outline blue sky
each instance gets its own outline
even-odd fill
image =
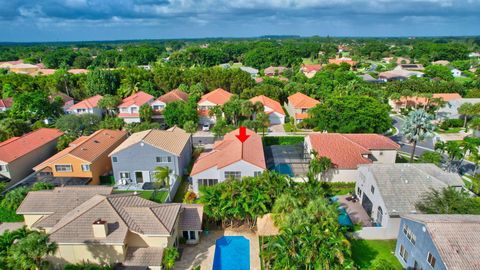
[[[212,37],[247,37],[264,35],[341,36],[428,36],[451,35],[480,35],[480,0],[290,0],[106,0],[0,0],[0,41],[22,42],[35,41],[67,41],[90,40],[187,38]]]

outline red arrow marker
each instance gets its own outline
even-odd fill
[[[242,126],[239,129],[239,135],[235,135],[242,143],[246,141],[246,140],[251,136],[246,134],[246,128]]]

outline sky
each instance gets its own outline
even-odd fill
[[[0,42],[76,41],[97,40],[154,39],[196,38],[211,37],[253,37],[265,35],[338,36],[439,36],[480,35],[480,0],[292,0],[107,0],[0,0]]]

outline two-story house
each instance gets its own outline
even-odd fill
[[[274,100],[263,95],[262,95],[254,97],[249,100],[254,104],[259,101],[264,107],[264,111],[269,115],[270,124],[272,125],[276,125],[283,124],[285,123],[285,113],[281,105],[278,101]]]
[[[8,179],[10,186],[26,177],[33,172],[33,167],[39,163],[55,154],[58,138],[64,134],[59,129],[41,128],[19,137],[14,137],[0,143],[0,175]]]
[[[102,109],[98,107],[98,102],[103,98],[100,94],[95,96],[91,97],[77,103],[70,107],[67,111],[68,113],[73,114],[93,114],[101,117],[103,113]]]
[[[110,173],[112,169],[112,165],[108,154],[111,152],[127,138],[127,131],[111,130],[102,129],[97,131],[89,136],[83,136],[72,142],[68,147],[33,168],[35,171],[50,174],[54,177],[87,178],[91,179],[90,184],[100,184],[100,176]]]
[[[329,171],[323,174],[327,181],[340,182],[355,182],[358,178],[357,166],[361,164],[380,163],[384,163],[391,164],[396,162],[397,150],[401,147],[389,138],[382,135],[374,134],[351,134],[329,133],[311,133],[305,137],[304,144],[307,153],[317,152],[319,156],[328,157],[331,161],[333,166]]]
[[[142,184],[155,181],[154,176],[156,167],[170,167],[172,184],[171,182],[172,192],[176,190],[176,181],[178,177],[184,175],[186,172],[192,156],[192,144],[191,135],[178,127],[173,127],[167,130],[148,130],[132,134],[132,135],[109,154],[112,161],[114,177],[118,185],[137,184]]]
[[[198,105],[199,122],[202,124],[213,124],[217,121],[215,116],[210,116],[209,113],[212,108],[216,106],[220,106],[224,104],[230,100],[232,94],[224,90],[225,89],[218,88],[202,96],[199,102],[197,103]]]
[[[235,136],[239,134],[239,130],[237,129],[225,135],[223,141],[217,141],[210,152],[205,152],[201,154],[194,164],[190,175],[193,183],[193,189],[197,194],[201,186],[210,186],[229,179],[240,179],[246,176],[255,176],[259,175],[266,169],[266,165],[261,136],[252,131],[247,128],[247,133],[250,137],[243,143]]]
[[[402,215],[419,213],[416,207],[416,203],[420,201],[422,196],[433,189],[439,190],[443,188],[450,187],[461,189],[463,186],[463,182],[459,174],[446,172],[442,170],[433,164],[413,163],[415,164],[397,163],[395,164],[369,164],[359,165],[358,171],[360,176],[356,182],[356,193],[364,210],[371,218],[378,229],[377,235],[381,235],[385,239],[393,239],[397,237],[400,226],[400,216]]]
[[[52,265],[60,269],[66,264],[92,263],[106,265],[120,264],[129,269],[161,269],[163,250],[168,247],[177,247],[182,238],[188,244],[195,244],[199,241],[202,224],[203,206],[191,204],[160,204],[144,199],[133,193],[112,194],[112,188],[100,186],[72,186],[70,187],[60,187],[50,190],[29,192],[17,210],[17,214],[24,215],[25,225],[30,229],[44,230],[49,236],[50,240],[55,242],[58,247],[55,253],[48,258]]]
[[[141,122],[140,115],[140,107],[145,104],[149,104],[155,100],[153,96],[142,91],[140,91],[124,99],[123,99],[122,103],[118,106],[119,112],[118,117],[123,119],[127,123],[137,123]]]
[[[188,94],[184,92],[179,89],[175,89],[171,91],[166,93],[155,100],[150,104],[153,110],[154,114],[153,118],[162,118],[162,113],[168,103],[176,101],[185,101],[185,103],[188,99]]]
[[[308,110],[309,110],[319,104],[320,102],[302,93],[298,92],[288,97],[288,102],[285,107],[291,117],[295,119],[295,123],[300,123],[306,118],[308,118]]]
[[[395,255],[405,269],[420,270],[428,270],[432,269],[445,270],[449,269],[468,270],[480,269],[480,261],[479,257],[480,247],[480,215],[434,215],[410,214],[402,217],[395,251]]]

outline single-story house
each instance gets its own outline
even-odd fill
[[[193,190],[198,194],[200,186],[210,186],[224,181],[228,179],[235,179],[239,180],[243,177],[260,175],[266,169],[266,165],[261,136],[251,130],[247,129],[248,139],[242,143],[236,136],[239,134],[239,128],[225,135],[223,140],[216,142],[210,152],[205,152],[201,154],[194,164],[190,175],[192,180]]]
[[[46,128],[41,128],[19,137],[14,137],[0,143],[0,175],[8,179],[9,179],[9,186],[23,179],[33,172],[34,166],[55,154],[58,138],[64,134],[59,129]]]
[[[171,91],[166,93],[155,100],[150,104],[153,110],[154,114],[153,118],[161,118],[161,115],[167,104],[171,102],[178,101],[188,101],[188,94],[179,89],[175,89]]]
[[[197,103],[198,105],[199,122],[202,124],[213,124],[217,121],[215,115],[211,116],[209,114],[210,109],[216,106],[220,106],[224,104],[230,100],[232,94],[222,88],[218,88],[202,96],[199,102]]]
[[[123,119],[127,123],[137,123],[141,122],[140,115],[139,111],[141,106],[145,104],[149,104],[154,101],[154,97],[142,91],[140,91],[124,99],[123,99],[122,103],[118,106],[119,112],[118,117]]]
[[[373,83],[384,83],[385,81],[385,80],[378,78],[380,79],[377,79],[373,77],[369,74],[360,74],[362,75],[358,75],[363,81]]]
[[[458,174],[443,171],[434,164],[411,163],[398,163],[396,164],[363,164],[358,166],[358,173],[359,177],[356,183],[356,194],[360,201],[363,208],[376,226],[380,227],[381,233],[385,239],[392,239],[397,238],[400,226],[400,216],[402,215],[419,213],[415,204],[421,200],[422,196],[433,189],[440,189],[448,187],[452,187],[462,189],[464,183]]]
[[[268,77],[280,75],[288,69],[287,67],[281,66],[273,67],[275,66],[270,66],[266,68],[265,67],[264,72],[265,76],[270,76]]]
[[[458,110],[463,104],[467,103],[474,104],[480,103],[480,98],[463,98],[459,97],[461,98],[450,99],[447,103],[446,105],[439,109],[438,110],[436,114],[438,119],[464,118],[462,117],[464,116],[459,113],[458,114]]]
[[[240,69],[241,70],[250,74],[251,77],[254,78],[258,75],[259,71],[260,70],[251,67],[241,66]]]
[[[284,124],[285,122],[285,113],[281,105],[278,101],[274,100],[263,95],[262,95],[251,98],[250,101],[253,103],[259,102],[264,106],[264,110],[269,116],[270,124],[273,125]]]
[[[309,110],[319,104],[320,102],[302,93],[298,92],[292,95],[287,98],[288,102],[284,105],[291,118],[292,116],[295,120],[295,123],[301,123],[304,119],[308,118],[308,110]]]
[[[469,270],[480,269],[480,261],[478,257],[480,249],[480,215],[437,215],[409,214],[402,217],[395,250],[395,255],[405,269],[410,269]]]
[[[339,65],[343,63],[346,63],[352,67],[355,67],[357,64],[357,62],[352,60],[351,58],[343,57],[339,58],[333,58],[328,60],[329,64],[332,64]]]
[[[417,71],[406,70],[400,69],[394,69],[396,70],[387,71],[379,73],[379,74],[378,78],[386,82],[389,81],[399,80],[402,81],[414,76],[417,77],[423,77],[424,73]]]
[[[417,96],[403,96],[399,99],[389,99],[389,104],[394,112],[399,113],[403,109],[410,107],[415,107],[413,108],[421,107],[428,104],[432,102],[433,99],[441,99],[449,104],[443,107],[448,107],[450,103],[457,100],[461,100],[463,98],[457,93],[436,93],[432,94],[432,98],[421,97]],[[451,110],[447,109],[446,113]],[[442,110],[443,108],[439,109]]]
[[[424,66],[421,64],[416,64],[410,63],[408,64],[400,64],[395,67],[395,70],[402,70],[417,71],[421,71],[425,70]]]
[[[325,174],[326,181],[339,182],[354,182],[358,181],[358,166],[362,164],[370,164],[374,163],[391,164],[395,163],[397,152],[400,146],[389,138],[382,135],[374,134],[351,134],[329,133],[311,133],[305,137],[304,145],[307,153],[317,152],[319,156],[327,157],[331,160],[333,167]]]
[[[102,129],[97,131],[89,136],[84,136],[80,137],[71,143],[68,147],[34,167],[34,171],[52,175],[56,177],[87,178],[92,179],[90,184],[100,184],[100,176],[106,175],[112,171],[112,165],[108,154],[111,152],[127,138],[127,131],[111,130]]]
[[[102,109],[98,107],[98,102],[104,97],[100,95],[95,95],[95,96],[85,99],[75,104],[68,109],[67,112],[73,114],[93,114],[101,117],[103,113]]]
[[[303,64],[300,69],[301,72],[308,78],[312,78],[317,72],[321,71],[322,67],[322,65],[320,64]]]
[[[73,186],[57,188],[50,190],[29,192],[17,210],[17,214],[24,215],[26,228],[42,230],[49,234],[49,238],[58,245],[56,252],[47,258],[54,266],[61,267],[67,264],[89,263],[111,265],[118,263],[130,267],[147,267],[152,270],[161,268],[162,257],[164,249],[168,247],[177,247],[182,237],[188,245],[198,243],[202,228],[203,206],[191,204],[159,204],[142,198],[134,193],[112,194],[112,188],[99,186]]]

